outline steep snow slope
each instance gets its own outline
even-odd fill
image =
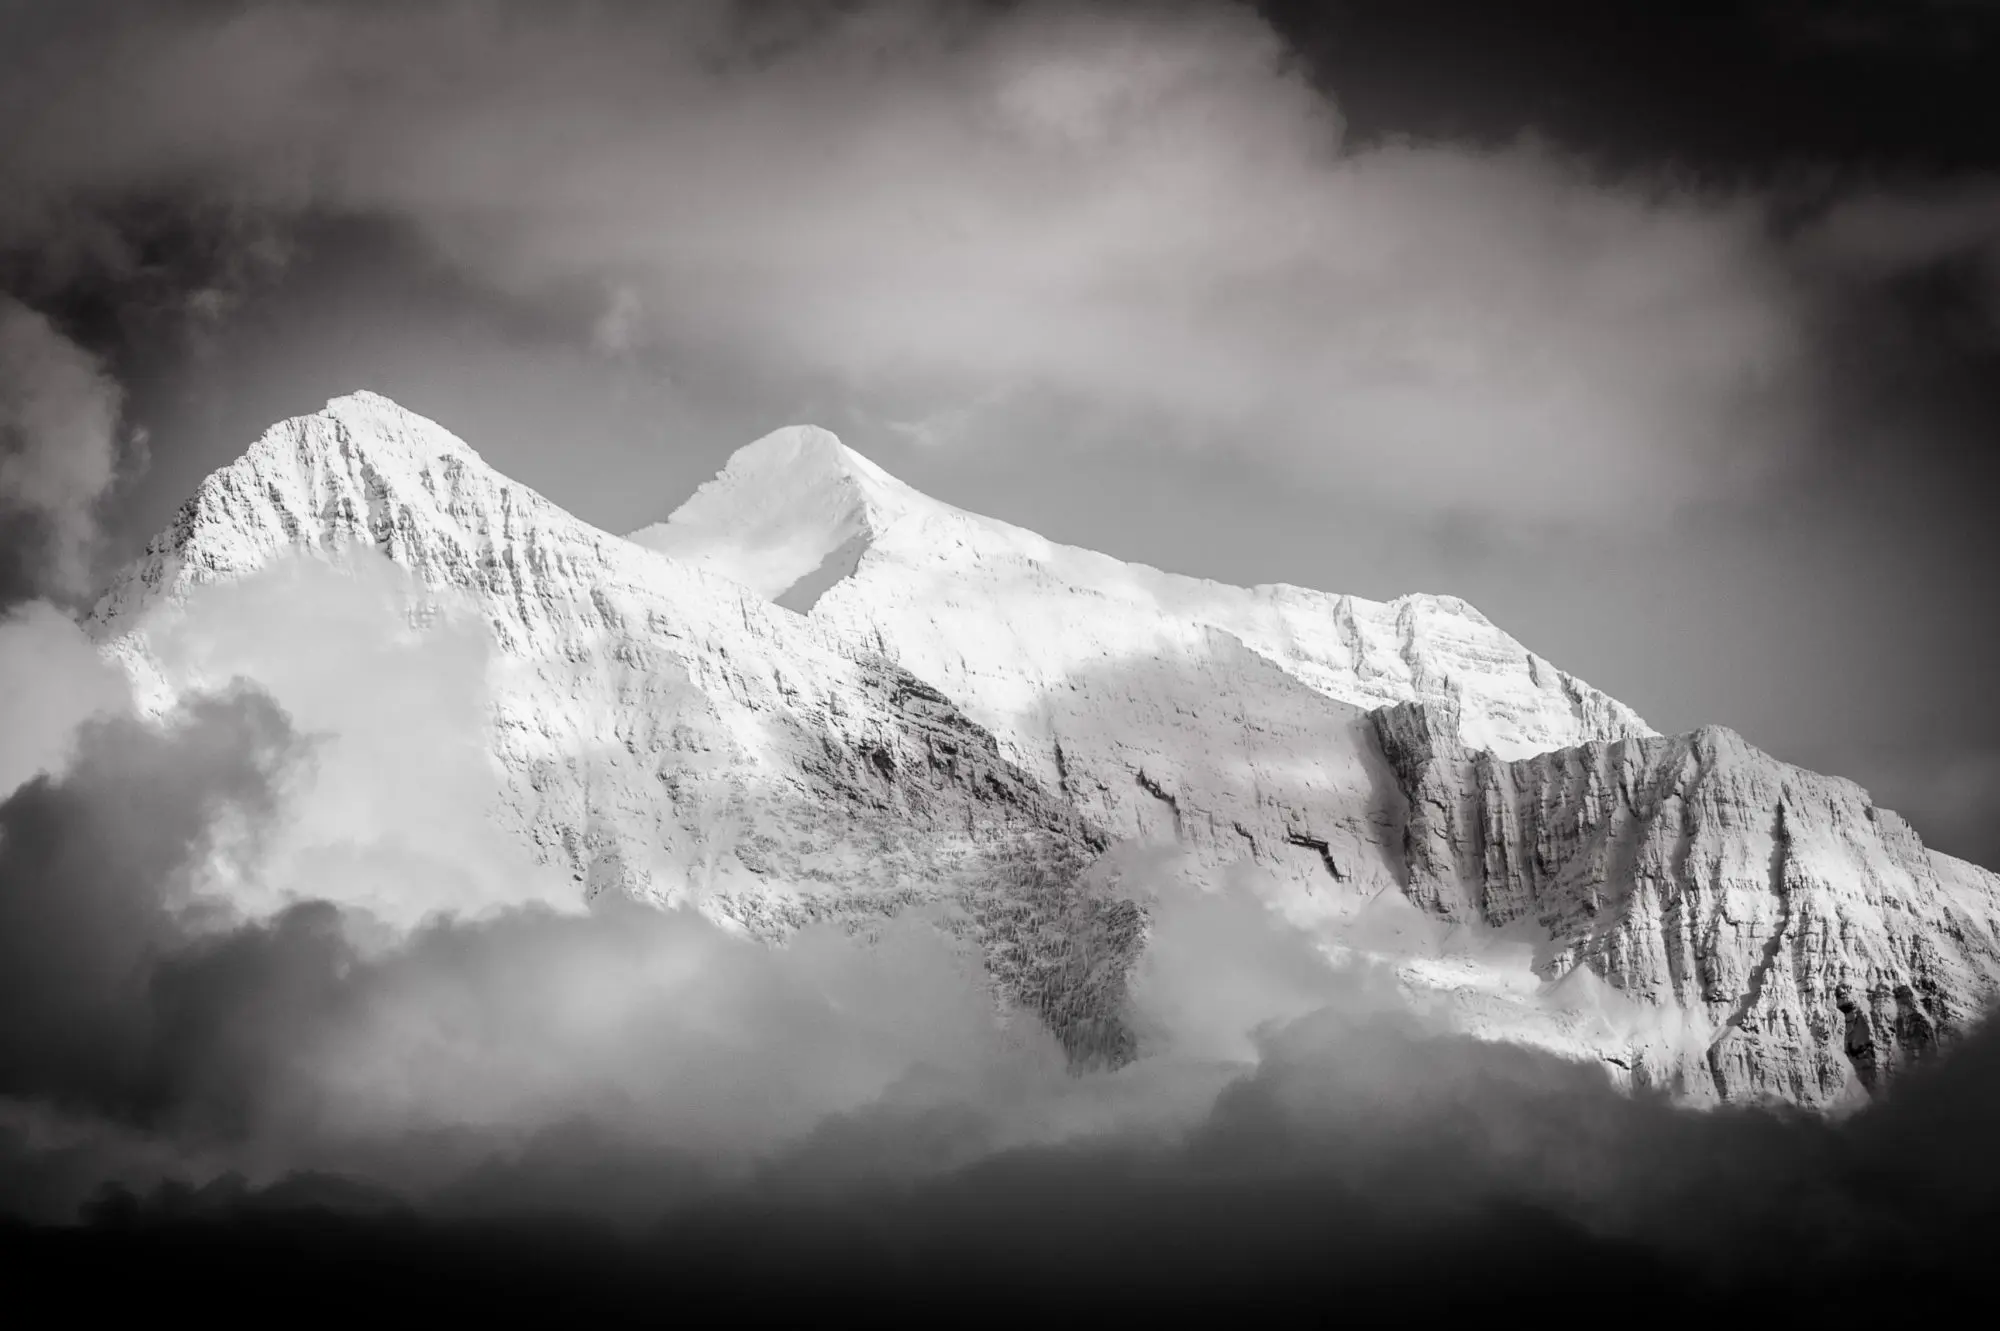
[[[882,910],[987,882],[992,864],[1025,854],[1085,857],[1104,840],[1098,831],[1001,757],[993,740],[933,688],[837,633],[769,605],[758,595],[594,529],[492,470],[447,430],[364,392],[273,427],[240,460],[209,477],[166,532],[104,594],[89,620],[106,653],[125,664],[150,704],[224,682],[244,664],[224,643],[198,639],[202,596],[301,559],[359,568],[381,555],[405,573],[413,627],[469,613],[489,630],[493,814],[592,895],[611,889],[664,900],[691,900],[754,929],[778,928],[827,911]]]
[[[1277,899],[1302,923],[1352,924],[1340,937],[1375,937],[1414,981],[1456,998],[1469,1025],[1607,1059],[1637,1080],[1725,1098],[1771,1094],[1826,1104],[1965,1026],[1995,995],[2000,879],[1926,851],[1907,827],[1850,783],[1788,768],[1719,729],[1663,739],[1623,705],[1534,656],[1460,600],[1417,595],[1382,604],[1286,586],[1235,588],[1130,565],[940,504],[899,483],[819,429],[783,430],[739,451],[718,478],[634,541],[738,579],[778,603],[862,637],[937,686],[998,737],[1004,752],[1114,835],[1180,846],[1197,869],[1275,879]],[[1445,933],[1399,921],[1381,938],[1386,901],[1409,901]]]

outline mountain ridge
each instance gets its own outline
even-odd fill
[[[1108,593],[1153,615],[1198,620],[1243,640],[1322,693],[1364,706],[1405,700],[1398,683],[1445,705],[1467,662],[1445,661],[1436,681],[1425,680],[1424,630],[1439,626],[1479,640],[1475,650],[1491,655],[1556,706],[1520,733],[1494,726],[1466,735],[1473,742],[1519,754],[1577,738],[1656,733],[1632,710],[1526,650],[1460,597],[1417,592],[1379,603],[1280,582],[1241,588],[1053,542],[1032,531],[931,499],[890,476],[819,427],[787,427],[737,451],[719,473],[661,522],[638,528],[628,539],[754,588],[775,603],[837,553],[848,557],[840,576],[815,587],[809,606],[818,619],[836,623],[840,589],[860,576],[946,548],[969,550],[976,564],[1050,567],[1099,598]],[[816,536],[788,552],[782,574],[773,573],[767,532]],[[1537,710],[1537,701],[1523,696],[1512,700],[1524,713]],[[813,463],[799,472],[786,470],[804,451]],[[1308,641],[1328,638],[1315,616],[1333,625],[1337,641]],[[1579,712],[1566,730],[1560,714]],[[834,487],[811,483],[836,476]],[[836,603],[818,614],[827,595]],[[1388,677],[1371,689],[1369,677]],[[865,635],[870,625],[848,624]]]
[[[2000,878],[1932,853],[1854,784],[1785,767],[1720,728],[1662,737],[1624,705],[1534,655],[1457,597],[1415,596],[1380,604],[1286,585],[1240,589],[1119,561],[928,499],[816,427],[788,427],[748,446],[664,521],[624,539],[599,531],[494,471],[446,429],[365,392],[281,423],[211,478],[90,612],[89,628],[154,706],[218,680],[228,661],[174,646],[189,604],[284,564],[382,556],[411,586],[413,626],[449,603],[490,631],[491,753],[498,823],[584,891],[692,902],[753,932],[780,933],[808,919],[955,901],[1015,994],[1094,1040],[1144,939],[1140,920],[1084,887],[1087,863],[1121,841],[1169,849],[1184,873],[1215,886],[1249,874],[1279,912],[1339,950],[1390,925],[1399,972],[1494,1037],[1530,1039],[1697,1098],[1779,1097],[1819,1105],[1861,1090],[1976,1019],[2000,978]],[[1526,927],[1547,937],[1518,971],[1468,959],[1468,940]],[[1577,976],[1601,980],[1602,1001],[1555,1011],[1547,996]],[[1038,953],[1020,940],[1054,922],[1093,941]]]

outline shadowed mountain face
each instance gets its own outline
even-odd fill
[[[1626,707],[1530,652],[1460,600],[1421,594],[1382,604],[1286,586],[1233,588],[1123,563],[933,502],[815,428],[783,430],[747,447],[667,520],[624,539],[594,529],[486,467],[464,442],[385,399],[360,393],[278,426],[203,487],[93,610],[91,630],[152,708],[264,669],[278,633],[296,658],[342,626],[312,610],[328,579],[377,583],[418,656],[472,642],[483,731],[480,798],[495,827],[547,873],[533,893],[694,903],[715,918],[772,938],[829,915],[856,923],[921,908],[976,945],[1006,992],[1055,1024],[1076,1056],[1121,1058],[1120,993],[1145,940],[1145,911],[1117,888],[1118,846],[1151,847],[1162,869],[1226,891],[1256,893],[1325,948],[1378,955],[1474,1034],[1522,1040],[1699,1098],[1779,1097],[1814,1105],[1868,1092],[1891,1070],[1965,1028],[2000,985],[2000,879],[1931,851],[1854,785],[1779,764],[1724,730],[1661,738]]]
[[[1852,1080],[1871,1092],[1893,1071],[1977,1022],[1994,993],[2000,918],[1994,875],[1926,848],[1901,817],[1875,806],[1858,786],[1777,762],[1719,726],[1684,735],[1599,742],[1509,762],[1468,750],[1414,704],[1373,714],[1409,810],[1403,829],[1407,891],[1429,911],[1486,928],[1530,923],[1550,940],[1537,968],[1550,978],[1600,976],[1644,1010],[1679,1017],[1679,1031],[1662,1024],[1632,1040],[1631,1071],[1639,1081],[1728,1099],[1773,1095],[1809,1105],[1833,1101]]]

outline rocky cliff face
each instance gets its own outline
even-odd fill
[[[1634,1039],[1629,1063],[1636,1079],[1723,1100],[1771,1095],[1810,1105],[1833,1101],[1855,1081],[1865,1090],[1975,1021],[2000,989],[2000,878],[1928,851],[1902,818],[1875,806],[1859,786],[1780,763],[1719,726],[1684,735],[1598,742],[1511,761],[1468,749],[1418,703],[1374,712],[1378,735],[1405,801],[1402,828],[1403,879],[1412,898],[1442,918],[1498,928],[1529,921],[1548,935],[1536,967],[1551,982],[1583,966],[1626,995],[1680,1019]]]
[[[700,907],[760,933],[943,901],[1012,993],[1050,1018],[1080,1055],[1120,1057],[1119,993],[1145,935],[1140,911],[1088,887],[1087,864],[1115,841],[1162,847],[1209,886],[1250,884],[1329,945],[1376,952],[1485,1033],[1537,1041],[1702,1099],[1773,1095],[1817,1105],[1872,1086],[1976,1017],[2000,983],[2000,879],[1924,849],[1909,828],[1851,784],[1781,765],[1722,729],[1662,738],[1623,705],[1529,652],[1461,601],[1431,595],[1377,603],[1290,587],[1233,588],[1123,563],[930,501],[817,430],[792,428],[747,447],[667,521],[624,540],[596,530],[491,470],[444,429],[362,393],[278,426],[201,490],[95,608],[91,628],[152,704],[224,681],[240,664],[189,627],[204,596],[293,565],[396,568],[412,635],[467,616],[492,640],[484,668],[493,819],[585,896],[611,891]]]

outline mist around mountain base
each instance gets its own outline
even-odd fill
[[[1252,893],[1205,890],[1154,850],[1114,854],[1111,887],[1146,915],[1148,940],[1124,995],[1129,1058],[1081,1068],[1054,1031],[999,993],[973,951],[936,912],[808,927],[772,947],[691,901],[661,909],[606,895],[589,904],[493,830],[480,706],[486,647],[470,629],[453,650],[419,649],[390,572],[363,564],[234,585],[188,611],[179,642],[259,667],[248,677],[149,714],[67,618],[31,605],[0,624],[11,718],[0,737],[0,1097],[0,1181],[11,1287],[69,1287],[83,1306],[137,1296],[119,1272],[229,1300],[275,1289],[324,1312],[396,1293],[404,1307],[651,1310],[802,1300],[822,1308],[942,1300],[962,1309],[1177,1305],[1202,1298],[1431,1311],[1497,1303],[1650,1316],[1687,1309],[1850,1313],[1879,1303],[1907,1312],[1964,1287],[1994,1234],[2000,1177],[1985,1110],[2000,1087],[2000,1044],[1983,1028],[1858,1111],[1829,1117],[1771,1105],[1688,1108],[1541,1049],[1468,1035],[1383,966],[1302,933]],[[284,632],[286,603],[344,628],[307,639]]]

